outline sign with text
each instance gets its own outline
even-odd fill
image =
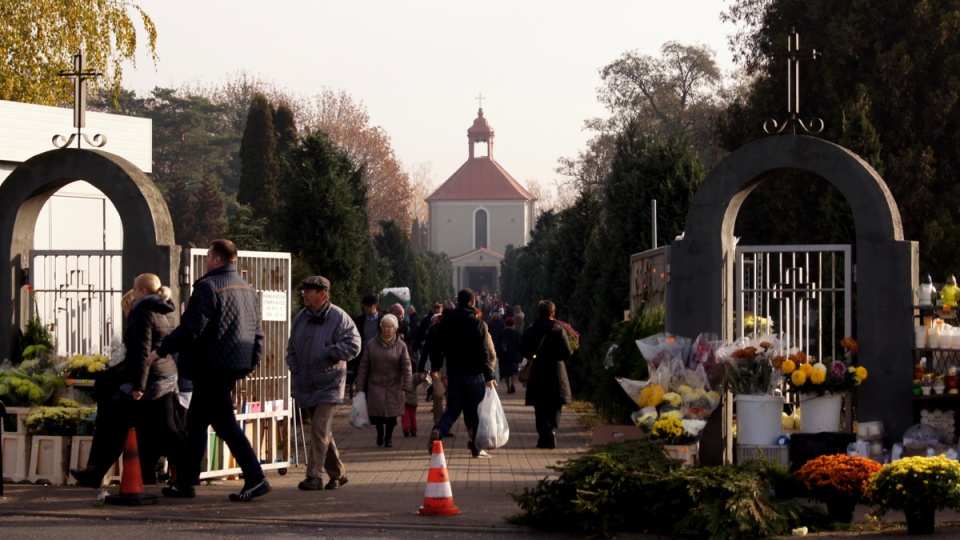
[[[263,321],[286,321],[289,315],[289,311],[287,307],[287,293],[283,291],[261,291],[262,299],[261,312]]]

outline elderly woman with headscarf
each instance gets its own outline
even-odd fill
[[[356,381],[358,390],[366,392],[368,409],[371,422],[377,430],[377,446],[392,447],[392,435],[397,422],[397,417],[404,413],[405,392],[413,389],[412,367],[407,345],[397,336],[398,322],[397,317],[388,313],[381,319],[379,335],[367,343],[361,358]]]

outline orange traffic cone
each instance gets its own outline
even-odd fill
[[[158,500],[157,495],[145,495],[142,480],[136,433],[134,428],[130,428],[126,441],[123,456],[123,467],[119,495],[108,495],[104,501],[108,504],[125,505],[138,505],[155,504]]]
[[[419,514],[427,516],[434,515],[454,515],[459,514],[459,509],[455,506],[446,465],[442,442],[438,440],[433,442],[433,448],[428,475],[424,504],[419,510]]]

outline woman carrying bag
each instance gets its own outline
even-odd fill
[[[565,330],[555,321],[555,304],[549,300],[543,300],[538,304],[536,321],[523,334],[521,349],[524,357],[533,363],[526,389],[525,404],[534,407],[536,429],[538,433],[537,448],[554,449],[557,444],[556,434],[563,404],[568,404],[573,400],[565,363],[572,355],[573,351],[570,346]]]

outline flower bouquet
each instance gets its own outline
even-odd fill
[[[804,464],[796,473],[797,479],[803,483],[813,498],[826,504],[830,515],[839,521],[848,523],[852,521],[852,515],[855,505],[864,501],[868,480],[882,468],[880,464],[867,458],[838,454],[817,457]]]
[[[960,509],[960,463],[942,456],[933,457],[912,457],[904,458],[886,465],[869,480],[866,491],[868,501],[877,508],[872,513],[876,516],[882,516],[888,510],[901,510],[906,514],[909,533],[933,533],[933,519],[935,510],[946,508]],[[919,530],[915,530],[913,522],[917,524]],[[927,526],[919,527],[922,523]]]
[[[95,378],[98,373],[105,370],[110,359],[105,355],[76,355],[65,362],[62,366],[61,370],[65,378],[70,379],[90,379]]]
[[[808,356],[801,350],[785,356],[776,356],[772,363],[780,368],[789,391],[798,393],[823,395],[827,393],[839,394],[853,390],[865,380],[868,374],[865,367],[856,365],[855,360],[858,344],[853,338],[847,337],[840,342],[846,353],[843,359],[826,358],[823,362]]]
[[[22,361],[15,369],[6,361],[0,368],[0,398],[8,406],[29,406],[45,404],[53,399],[64,384],[63,379],[57,374],[50,354],[43,354],[34,359]]]
[[[69,436],[92,433],[92,424],[89,420],[96,411],[96,407],[82,406],[76,401],[60,399],[57,406],[44,406],[32,408],[26,417],[25,422],[28,433],[36,435]]]
[[[780,340],[773,336],[767,336],[756,339],[743,338],[731,344],[722,346],[717,349],[716,354],[723,366],[722,370],[724,383],[731,392],[736,395],[770,395],[779,383],[780,373],[774,366],[773,360],[775,352],[780,345]]]
[[[632,419],[640,429],[654,439],[662,440],[667,444],[689,444],[697,441],[709,417],[719,404],[720,394],[711,390],[703,366],[698,364],[693,368],[689,368],[682,355],[684,350],[689,353],[689,339],[680,338],[681,344],[677,346],[678,340],[660,336],[654,339],[664,338],[658,344],[648,338],[640,349],[647,360],[650,376],[647,381],[632,381],[619,378],[621,385],[641,409],[632,415]]]
[[[555,318],[555,322],[561,326],[564,330],[568,341],[572,351],[576,351],[579,347],[580,333],[575,330],[569,323],[556,319]]]

